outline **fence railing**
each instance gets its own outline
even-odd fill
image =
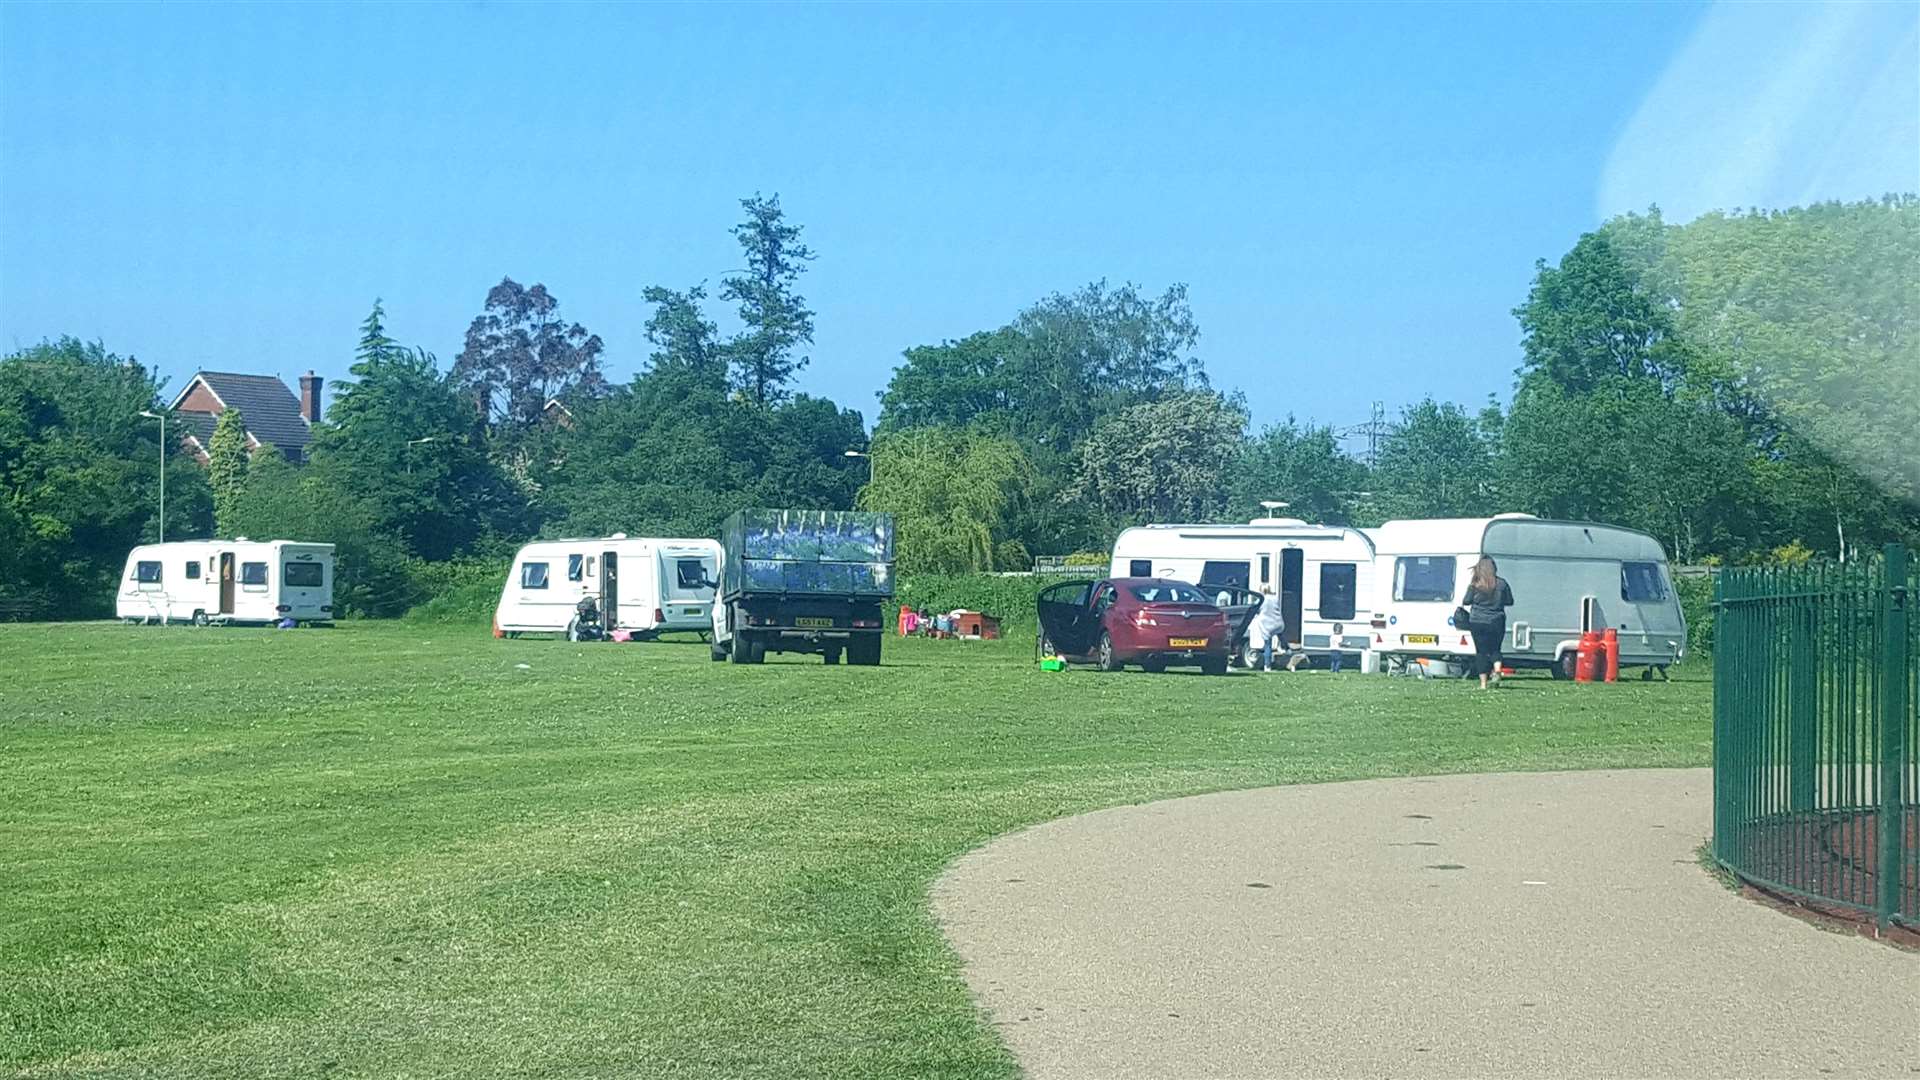
[[[1911,614],[1917,583],[1905,548],[1891,544],[1879,558],[1854,562],[1727,570],[1718,576],[1715,592],[1714,707],[1714,857],[1735,875],[1782,894],[1870,914],[1883,927],[1891,922],[1920,927],[1920,675],[1920,621]]]

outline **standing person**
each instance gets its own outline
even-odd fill
[[[1255,616],[1251,630],[1252,640],[1259,645],[1262,655],[1262,670],[1272,671],[1275,638],[1280,638],[1282,651],[1287,651],[1284,638],[1286,623],[1279,594],[1263,595],[1262,603]]]
[[[1497,565],[1491,557],[1482,556],[1476,564],[1461,603],[1469,612],[1469,630],[1475,646],[1474,666],[1482,689],[1498,685],[1500,679],[1501,647],[1506,628],[1506,609],[1515,603],[1507,581],[1497,575]]]

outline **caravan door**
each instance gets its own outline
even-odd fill
[[[235,555],[231,552],[222,552],[219,556],[219,613],[223,615],[232,615],[235,611]]]
[[[1284,641],[1298,646],[1302,633],[1303,601],[1304,551],[1296,547],[1290,547],[1259,557],[1259,590],[1267,597],[1266,602],[1279,602],[1285,622]]]
[[[609,631],[620,626],[619,610],[618,561],[618,552],[611,550],[607,550],[602,552],[600,569],[601,579],[601,589],[600,602],[603,624]]]

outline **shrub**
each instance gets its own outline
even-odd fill
[[[510,560],[472,558],[435,563],[416,561],[411,565],[409,575],[416,600],[404,617],[411,622],[489,625],[510,566]]]
[[[1703,659],[1711,654],[1714,642],[1714,632],[1712,604],[1715,578],[1713,574],[1677,576],[1674,582],[1687,624],[1687,645],[1689,654]]]
[[[1032,633],[1035,623],[1035,598],[1039,591],[1066,578],[1052,575],[922,574],[898,581],[894,603],[888,606],[889,626],[896,625],[898,609],[905,605],[938,613],[960,608],[979,611],[999,619],[1005,632]]]

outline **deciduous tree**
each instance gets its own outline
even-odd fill
[[[577,322],[569,324],[559,315],[559,301],[541,284],[526,288],[507,277],[487,293],[484,311],[469,324],[464,346],[451,371],[452,384],[471,400],[485,403],[490,421],[509,438],[538,424],[547,401],[559,398],[572,406],[603,391],[606,384],[601,370],[602,340]]]

